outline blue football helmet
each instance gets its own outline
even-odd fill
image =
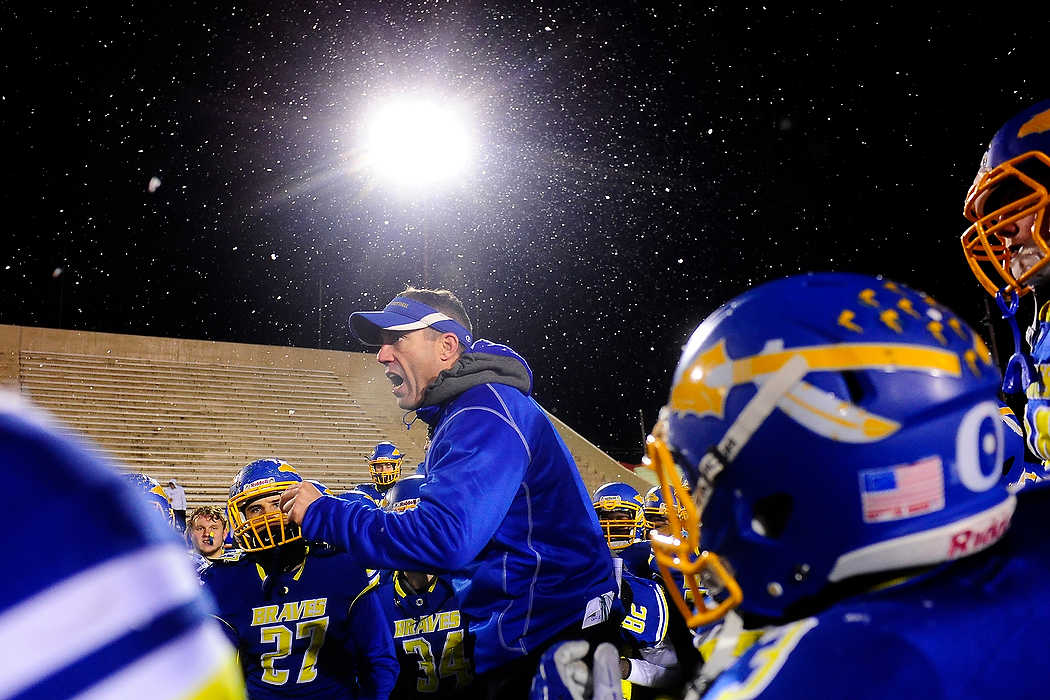
[[[667,503],[664,499],[661,486],[657,485],[650,488],[643,497],[644,502],[643,511],[646,520],[653,528],[658,529],[663,525],[669,522],[668,512],[669,508]],[[672,499],[670,508],[674,509],[679,519],[683,517],[684,513],[678,502],[676,492],[670,494]]]
[[[643,511],[644,499],[633,486],[620,482],[610,482],[598,487],[592,495],[592,504],[596,512],[601,529],[611,551],[619,551],[641,542],[647,542],[651,524],[647,522]]]
[[[368,460],[370,475],[376,487],[382,492],[391,487],[401,476],[401,466],[405,455],[392,442],[380,442],[376,446]]]
[[[691,627],[709,624],[738,604],[743,611],[778,619],[831,584],[865,574],[929,565],[974,553],[994,543],[1006,532],[1015,503],[1001,480],[1004,438],[996,397],[999,375],[981,339],[953,313],[925,295],[883,279],[851,274],[818,274],[781,279],[749,291],[713,313],[693,333],[676,368],[669,400],[647,444],[647,460],[658,472],[665,501],[677,494],[685,513],[679,529],[673,509],[668,512],[672,533],[683,530],[683,537],[653,535],[653,550],[670,592]],[[670,575],[680,570],[694,601],[704,601],[701,585],[712,595],[714,605],[688,606]],[[682,491],[679,469],[692,493]]]
[[[143,473],[123,473],[125,481],[145,497],[146,503],[164,519],[167,524],[174,528],[176,523],[174,513],[166,494],[157,480]]]
[[[252,552],[270,549],[298,540],[302,537],[300,526],[288,520],[280,510],[251,517],[247,516],[245,510],[253,501],[278,495],[291,486],[304,481],[295,468],[279,459],[262,459],[251,463],[241,469],[235,477],[230,489],[227,507],[232,531],[235,539],[241,549]]]
[[[994,136],[982,160],[977,176],[966,197],[963,214],[972,224],[961,237],[964,253],[971,269],[984,288],[994,295],[1001,289],[1019,294],[1028,292],[1034,284],[1050,275],[1050,239],[1047,214],[1050,196],[1050,100],[1044,100],[1022,111],[1006,122]]]
[[[412,475],[398,481],[387,491],[383,498],[381,505],[384,510],[391,512],[402,512],[418,508],[420,488],[426,477],[422,475]]]

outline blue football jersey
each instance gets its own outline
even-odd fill
[[[1050,470],[1045,462],[1029,462],[1026,458],[1024,431],[1012,409],[1003,402],[999,401],[999,412],[1004,425],[1005,448],[1004,453],[1004,481],[1009,491],[1013,494],[1025,489],[1046,488],[1050,487]]]
[[[1050,302],[1043,304],[1030,331],[1031,348],[1030,355],[1035,373],[1029,385],[1019,387],[1025,391],[1024,423],[1023,438],[1029,450],[1041,461],[1025,462],[1018,460],[1008,474],[1008,487],[1013,492],[1033,489],[1050,488],[1050,416]],[[1004,410],[1001,403],[1004,423],[1016,433],[1023,432],[1018,430],[1016,418],[1008,408]]]
[[[621,626],[625,640],[637,648],[653,647],[659,643],[667,641],[669,613],[667,597],[661,585],[652,579],[639,577],[624,569],[622,573],[621,589],[629,588],[630,592],[622,594],[624,601],[626,614]]]
[[[308,553],[303,564],[291,571],[268,576],[252,556],[215,562],[201,574],[206,587],[214,596],[228,636],[238,650],[250,698],[257,699],[300,697],[351,697],[387,697],[397,676],[397,665],[385,615],[374,591],[379,577],[367,575],[352,557],[344,553],[320,555]]]
[[[818,614],[769,629],[734,664],[717,678],[705,698],[801,699],[814,697],[885,698],[891,697],[952,698],[1046,698],[1046,672],[1037,660],[1024,661],[1026,654],[1045,645],[1046,630],[1050,628],[1050,611],[1041,603],[1050,573],[1050,550],[1045,543],[1045,515],[1050,505],[1050,490],[1036,489],[1018,494],[1018,506],[1008,535],[1001,543],[975,555],[940,566],[924,574],[894,586],[845,599]],[[981,537],[982,533],[966,533],[966,537]]]
[[[652,556],[652,548],[649,541],[632,544],[614,553],[624,562],[624,569],[636,576],[645,577],[648,575],[649,567],[649,561]]]
[[[76,441],[60,435],[18,397],[0,392],[0,459],[10,493],[6,509],[10,524],[3,551],[13,565],[0,580],[0,698],[156,698],[160,700],[217,700],[245,696],[232,649],[210,614],[211,602],[202,592],[180,540],[111,466]]]
[[[448,578],[443,576],[436,577],[425,591],[414,593],[404,586],[397,574],[385,577],[378,594],[386,612],[401,670],[394,697],[416,697],[439,698],[460,697],[473,680],[472,641],[467,632],[467,621],[459,609],[454,590]]]
[[[376,504],[380,504],[383,498],[384,492],[380,492],[378,488],[371,482],[367,482],[353,486],[353,490],[365,493],[369,498],[373,500]]]

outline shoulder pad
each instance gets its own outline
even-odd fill
[[[212,562],[214,564],[226,564],[235,563],[241,561],[248,554],[243,550],[239,549],[225,550],[221,556]]]

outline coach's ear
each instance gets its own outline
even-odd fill
[[[461,347],[458,336],[453,333],[443,333],[440,338],[438,344],[440,361],[443,363],[454,363],[459,357],[461,353]]]

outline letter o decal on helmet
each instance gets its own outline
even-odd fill
[[[956,434],[956,455],[955,464],[960,481],[972,492],[983,492],[993,487],[1000,479],[1004,450],[1003,425],[997,404],[991,401],[985,401],[971,408],[962,419]]]

